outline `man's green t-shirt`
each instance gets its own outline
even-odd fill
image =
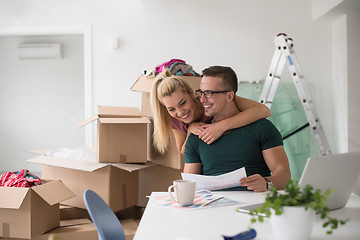
[[[247,176],[258,174],[262,176],[270,176],[270,171],[262,155],[262,151],[268,149],[278,146],[283,145],[281,134],[273,124],[268,119],[262,119],[249,125],[231,130],[222,136],[213,143],[209,145],[204,142],[197,136],[193,134],[190,134],[185,147],[185,163],[202,163],[202,174],[205,175],[215,176],[223,174],[245,167]],[[228,189],[226,190],[246,190],[246,188],[238,187],[240,188]]]

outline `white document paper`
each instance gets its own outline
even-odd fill
[[[197,190],[201,189],[216,190],[228,188],[236,187],[240,186],[239,180],[245,177],[247,177],[246,172],[244,167],[237,170],[224,174],[216,176],[210,176],[195,174],[182,173],[182,178],[185,180],[195,180],[196,182],[196,188]]]

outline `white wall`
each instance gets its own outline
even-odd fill
[[[334,129],[335,134],[335,138],[339,140],[338,143],[338,152],[348,152],[348,119],[342,116],[348,116],[348,108],[342,106],[348,106],[348,94],[347,83],[348,75],[347,68],[348,70],[347,51],[348,46],[347,41],[347,18],[345,14],[343,14],[333,20],[332,27],[332,46],[333,44],[332,53],[333,53],[332,86],[338,86],[333,89],[334,110],[335,114],[333,121],[339,128]]]
[[[0,22],[2,26],[77,24],[93,24],[93,60],[94,104],[140,105],[140,94],[128,92],[131,86],[144,69],[152,70],[158,64],[175,57],[184,59],[198,71],[212,64],[224,64],[232,66],[237,72],[240,80],[258,80],[264,78],[274,49],[273,44],[273,39],[278,32],[286,32],[295,39],[300,58],[304,58],[304,71],[311,65],[306,58],[311,59],[311,54],[306,55],[306,48],[311,42],[310,36],[318,31],[318,26],[311,21],[311,1],[290,1],[259,1],[255,2],[247,1],[220,1],[216,0],[208,1],[167,1],[163,0],[149,1],[87,1],[34,1],[30,0],[26,2],[16,1],[2,1],[0,7]],[[115,50],[110,47],[113,37],[119,37],[120,48]],[[259,9],[259,4],[264,6]]]
[[[35,156],[26,150],[49,149],[61,147],[74,147],[83,146],[85,142],[84,129],[76,129],[76,124],[84,119],[84,93],[83,58],[82,36],[0,36],[0,107],[2,115],[0,119],[0,172],[17,170],[27,168],[35,172],[40,172],[41,166],[26,163],[23,161]],[[17,45],[21,43],[55,43],[61,43],[63,57],[58,59],[17,59]]]
[[[358,74],[359,46],[354,44],[360,42],[358,31],[359,2],[354,0],[340,1],[332,1],[330,5],[324,3],[324,9],[321,9],[321,1],[269,0],[248,1],[244,0],[199,0],[195,1],[189,0],[179,1],[157,0],[149,1],[143,0],[93,1],[79,0],[75,1],[37,0],[2,0],[0,4],[0,26],[64,25],[81,24],[91,24],[93,37],[93,86],[94,106],[100,104],[105,105],[140,106],[140,94],[128,90],[144,69],[151,70],[158,64],[173,58],[180,58],[185,60],[199,72],[209,65],[228,65],[234,68],[240,80],[259,80],[265,78],[274,50],[273,39],[279,32],[284,32],[294,39],[296,52],[307,82],[314,87],[315,96],[313,96],[322,122],[333,152],[340,151],[339,139],[345,139],[339,130],[342,122],[347,121],[347,116],[336,117],[335,102],[333,95],[336,91],[337,87],[333,80],[333,18],[329,14],[345,14],[355,7],[351,16],[352,27],[348,31],[348,35],[354,37],[352,47],[356,49],[349,57],[356,61],[348,61],[350,71],[348,80],[349,98],[355,98],[356,102],[350,103],[355,99],[349,99],[349,117],[355,121],[349,124],[354,131],[348,135],[356,149],[360,148],[360,142],[356,141],[352,134],[360,135],[360,130],[356,128],[360,114],[357,106],[359,94],[351,93],[359,87],[353,75]],[[120,46],[117,50],[111,48],[113,38],[118,38]],[[343,6],[352,5],[350,10]],[[315,9],[315,18],[313,14],[313,5]]]
[[[312,17],[317,18],[332,25],[332,73],[332,84],[331,91],[333,100],[332,104],[333,118],[329,122],[333,123],[331,132],[336,144],[333,148],[334,152],[360,151],[360,125],[360,109],[358,105],[360,98],[359,92],[360,86],[359,75],[360,77],[360,49],[359,45],[360,37],[360,2],[356,0],[345,0],[347,1],[333,0],[329,1],[323,0],[313,0],[315,10]],[[360,195],[360,177],[354,192]],[[323,5],[323,9],[318,7]],[[327,99],[331,98],[330,94]]]
[[[349,124],[348,133],[349,151],[356,151],[360,150],[360,109],[359,105],[360,101],[360,96],[359,92],[360,88],[360,49],[359,45],[360,39],[360,29],[359,25],[360,21],[360,1],[351,1],[345,8],[346,12],[348,12],[348,18],[347,16],[348,24],[347,30],[348,34],[348,53],[347,51],[348,59],[348,126]],[[360,177],[359,177],[357,186],[354,192],[360,195]]]

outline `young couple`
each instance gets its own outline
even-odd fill
[[[269,186],[273,185],[282,190],[291,176],[287,158],[280,133],[271,122],[264,118],[270,116],[270,110],[265,106],[254,101],[236,96],[238,84],[236,73],[229,67],[213,66],[203,70],[199,89],[194,92],[187,83],[165,71],[153,85],[151,95],[151,103],[154,116],[154,145],[159,152],[165,152],[170,140],[169,135],[173,131],[179,151],[185,154],[185,161],[184,172],[208,175],[220,175],[240,168],[245,167],[248,177],[240,180],[241,187],[227,190],[250,190],[258,192],[265,191]]]

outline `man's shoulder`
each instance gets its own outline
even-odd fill
[[[273,125],[271,121],[267,119],[262,119],[258,120],[246,126],[251,127],[255,127],[264,126]]]
[[[200,138],[196,135],[192,133],[191,132],[186,141],[186,143],[190,142],[188,143],[192,143],[191,144],[200,140]]]
[[[265,118],[264,118],[262,119],[261,119],[255,122],[256,123],[264,124],[265,123],[271,123],[271,121]]]
[[[255,122],[250,124],[243,127],[242,128],[245,130],[253,132],[259,132],[261,133],[278,131],[277,127],[269,120],[267,119],[261,119]],[[241,129],[241,127],[239,128]]]

